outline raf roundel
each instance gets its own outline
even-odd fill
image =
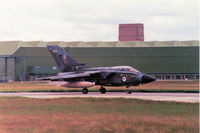
[[[124,75],[122,78],[123,83],[124,82],[126,81],[126,77]]]

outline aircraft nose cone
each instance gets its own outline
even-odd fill
[[[147,83],[155,81],[156,79],[148,75],[143,75],[142,78],[142,83]]]

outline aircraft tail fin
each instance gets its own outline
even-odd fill
[[[48,50],[51,54],[59,68],[60,68],[61,72],[75,71],[80,68],[86,67],[84,63],[79,63],[74,59],[63,49],[56,45],[47,45]]]

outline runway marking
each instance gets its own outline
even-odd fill
[[[146,100],[161,101],[169,101],[182,102],[195,103],[199,103],[199,93],[145,93],[135,92],[131,94],[127,94],[124,92],[108,92],[105,94],[100,94],[100,92],[90,92],[87,94],[83,94],[80,92],[36,92],[33,93],[29,92],[21,92],[19,93],[0,93],[0,96],[16,96],[32,98],[54,98],[71,97],[69,98],[76,97],[87,98],[91,97],[96,98],[121,98],[140,99]]]

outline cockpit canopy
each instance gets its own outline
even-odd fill
[[[128,66],[118,66],[114,67],[111,67],[114,69],[118,71],[122,71],[131,72],[137,72],[135,73],[139,72],[139,71],[132,67]]]

